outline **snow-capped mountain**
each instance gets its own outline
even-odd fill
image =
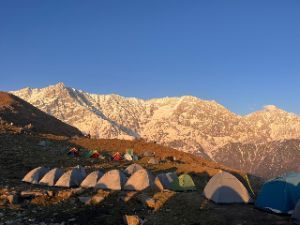
[[[261,111],[255,112],[246,116],[240,116],[231,112],[221,105],[214,101],[208,101],[190,96],[145,100],[134,98],[126,98],[115,94],[107,95],[90,94],[85,92],[67,87],[63,83],[59,83],[45,88],[37,89],[27,88],[12,92],[45,112],[98,138],[112,138],[127,139],[142,138],[148,141],[152,141],[178,149],[208,157],[219,162],[257,174],[267,176],[270,165],[275,168],[273,172],[282,167],[278,172],[284,172],[285,157],[290,156],[288,147],[281,147],[289,145],[289,140],[300,138],[300,117],[294,114],[286,112],[273,106],[267,106]],[[294,163],[300,164],[300,147],[293,145]],[[259,165],[264,163],[266,157],[272,158],[265,167]],[[293,167],[295,171],[300,167]],[[280,160],[280,166],[276,163]]]

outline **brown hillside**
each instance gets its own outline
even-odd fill
[[[270,224],[292,224],[288,217],[271,214],[258,210],[252,205],[241,205],[237,204],[227,205],[217,205],[205,199],[202,193],[204,188],[210,177],[222,169],[235,173],[239,171],[234,171],[219,164],[214,163],[192,155],[152,143],[146,143],[141,140],[132,141],[112,140],[69,139],[65,137],[59,137],[51,135],[37,136],[0,134],[0,198],[6,195],[13,195],[20,196],[21,191],[32,191],[41,195],[30,198],[19,198],[16,204],[0,204],[0,212],[4,216],[0,217],[0,224],[14,224],[18,225],[29,224],[63,224],[67,225],[76,224],[84,225],[89,224],[93,225],[100,224],[105,225],[124,224],[123,215],[137,215],[145,221],[144,225],[172,225],[176,224],[195,225],[214,225],[243,224],[247,225]],[[72,145],[80,148],[81,155],[88,149],[96,149],[101,152],[125,151],[126,148],[133,148],[135,153],[141,156],[137,163],[148,169],[154,174],[167,171],[188,172],[193,178],[197,187],[195,192],[175,192],[171,191],[161,192],[150,191],[144,192],[108,191],[89,189],[67,189],[27,184],[21,182],[22,177],[30,170],[38,166],[45,165],[52,167],[61,167],[65,169],[79,165],[84,166],[87,172],[99,169],[106,171],[112,169],[123,169],[128,166],[129,162],[122,161],[116,162],[105,160],[86,158],[82,157],[74,158],[67,156],[67,151]],[[142,153],[147,150],[155,153],[157,157],[162,158],[173,156],[177,157],[175,162],[162,162],[156,165],[147,164],[147,157],[142,158]],[[85,205],[78,199],[89,196],[97,196],[105,199],[94,205]],[[154,201],[153,208],[148,208],[140,199],[141,195],[151,197]],[[39,144],[42,139],[48,143],[44,145]]]
[[[60,135],[68,136],[81,135],[81,133],[78,129],[66,124],[59,120],[47,114],[36,108],[27,102],[11,94],[4,92],[0,92],[0,130],[5,130],[7,129],[21,132],[25,128],[30,129],[30,132],[49,134]]]

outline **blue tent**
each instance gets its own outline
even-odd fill
[[[270,210],[277,213],[291,214],[294,209],[297,203],[300,198],[300,173],[289,173],[280,177],[267,181],[263,186],[261,190],[255,203],[255,206],[259,208]]]

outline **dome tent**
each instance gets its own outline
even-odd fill
[[[243,184],[234,176],[231,174],[227,172],[222,172],[215,175],[211,178],[207,184],[204,189],[204,194],[207,199],[211,200],[216,203],[226,204],[231,203],[248,203],[252,201],[252,200],[247,190]]]
[[[196,187],[192,178],[189,174],[181,174],[179,177],[174,180],[171,184],[171,189],[174,191],[192,191],[196,190]]]
[[[158,186],[161,191],[165,190],[166,189],[171,190],[172,184],[174,181],[178,179],[176,172],[169,172],[167,173],[162,173],[157,175],[155,179],[155,183],[157,187]]]
[[[284,175],[268,181],[264,184],[256,200],[255,205],[256,207],[273,211],[273,212],[278,213],[291,214],[300,198],[300,173],[288,173]]]
[[[99,179],[95,187],[96,189],[100,189],[117,190],[121,190],[123,186],[126,181],[126,177],[124,173],[116,169],[106,172],[100,179]]]
[[[34,169],[27,173],[22,180],[24,182],[35,184],[38,184],[40,180],[50,169],[47,167],[38,167]]]
[[[144,169],[140,169],[133,173],[127,181],[124,186],[124,190],[131,191],[141,191],[149,188],[154,189],[155,185],[154,184],[154,178],[152,174],[148,171]]]
[[[132,161],[133,159],[131,155],[127,153],[124,155],[124,159],[127,161]]]
[[[86,175],[84,168],[80,167],[81,166],[77,166],[64,173],[58,180],[55,185],[55,186],[62,187],[74,187],[79,186]]]
[[[97,182],[103,174],[101,171],[97,170],[97,171],[92,172],[82,181],[80,186],[84,188],[92,188],[96,186]]]
[[[63,170],[59,168],[55,168],[51,170],[43,176],[43,177],[39,182],[39,184],[43,185],[54,186],[58,179],[62,176],[63,172]]]
[[[124,173],[128,176],[132,175],[133,174],[137,171],[143,169],[144,169],[141,165],[134,163],[130,165],[124,170]]]

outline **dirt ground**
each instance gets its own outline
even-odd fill
[[[109,140],[71,139],[53,136],[35,136],[0,134],[0,195],[9,194],[20,196],[21,191],[35,191],[41,195],[25,198],[19,197],[15,204],[0,204],[0,224],[61,224],[99,224],[103,225],[110,224],[124,224],[123,215],[137,215],[143,220],[145,225],[152,224],[207,225],[278,224],[292,224],[289,217],[272,214],[256,209],[253,205],[242,205],[238,204],[228,205],[217,205],[204,198],[202,191],[211,176],[222,170],[230,171],[242,178],[244,174],[215,163],[181,152],[151,143],[146,143],[141,140],[133,141]],[[178,173],[187,172],[191,174],[197,186],[197,192],[156,192],[150,191],[141,193],[120,191],[112,192],[90,189],[86,190],[77,188],[67,189],[26,184],[21,181],[22,177],[30,170],[38,166],[61,167],[66,169],[78,165],[84,166],[87,172],[97,169],[109,170],[114,168],[125,169],[130,163],[124,161],[114,162],[99,159],[71,158],[67,156],[67,150],[73,146],[80,147],[82,154],[87,149],[109,152],[119,151],[123,152],[128,148],[132,148],[136,154],[141,155],[145,151],[155,152],[157,158],[164,159],[169,156],[175,156],[176,162],[168,161],[155,165],[149,165],[145,157],[140,159],[137,163],[150,170],[154,175],[163,171],[177,171]],[[80,201],[79,197],[88,197],[90,196],[100,196],[103,200],[99,203],[86,205]],[[155,204],[149,208],[139,199],[140,195],[146,195],[154,200]],[[257,192],[263,182],[257,178],[251,177],[253,187]],[[41,140],[49,140],[46,146],[38,145]]]

